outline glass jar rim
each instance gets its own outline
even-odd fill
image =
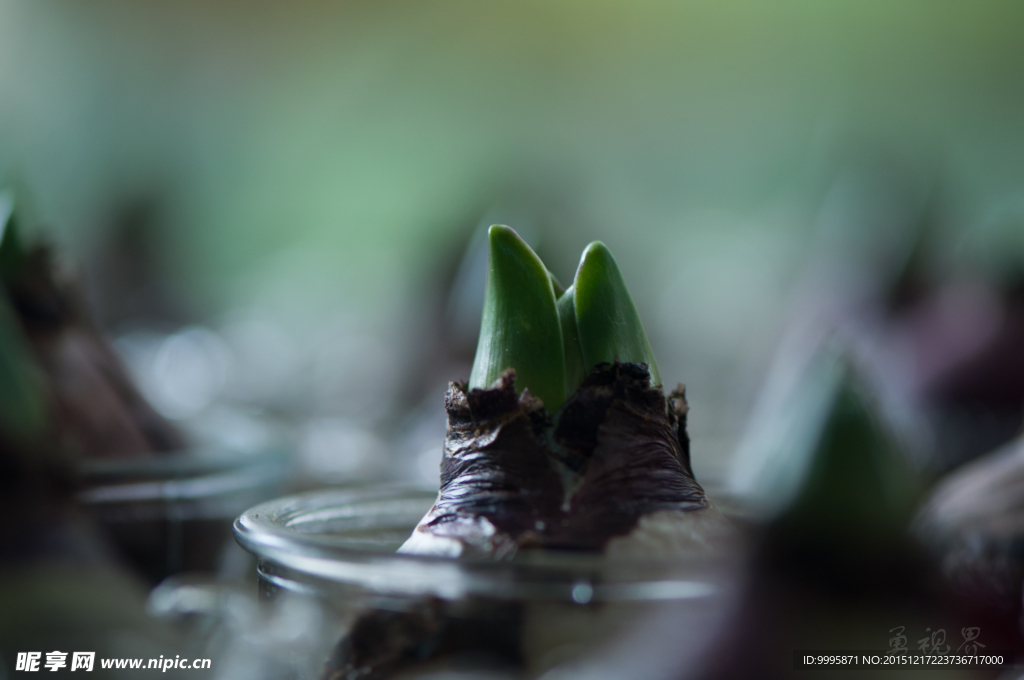
[[[662,559],[609,557],[599,554],[536,550],[522,550],[510,561],[395,553],[396,541],[404,540],[436,498],[436,492],[406,485],[382,484],[367,486],[329,489],[278,498],[249,509],[234,521],[234,534],[240,545],[258,558],[261,578],[291,590],[324,591],[339,587],[357,587],[379,595],[408,596],[429,596],[452,601],[474,596],[502,600],[541,600],[588,604],[594,602],[631,602],[702,599],[715,595],[721,584],[720,559],[704,553],[676,554]],[[390,534],[390,542],[373,533]]]

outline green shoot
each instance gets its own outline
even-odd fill
[[[487,388],[510,366],[516,370],[516,391],[528,389],[532,395],[541,399],[549,411],[554,412],[562,405],[566,396],[564,351],[552,277],[533,250],[509,227],[496,225],[489,228],[489,271],[480,336],[469,383],[470,388]]]
[[[593,242],[585,249],[572,286],[576,322],[585,369],[589,371],[599,363],[617,361],[647,364],[652,386],[661,386],[660,374],[638,313],[615,261],[607,247],[602,242]]]

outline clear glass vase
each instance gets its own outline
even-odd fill
[[[598,554],[524,550],[508,561],[412,555],[396,552],[437,497],[435,492],[390,485],[319,491],[276,499],[251,508],[237,519],[233,528],[238,542],[257,557],[260,598],[264,603],[295,596],[310,598],[329,614],[338,643],[326,659],[314,661],[310,668],[323,668],[322,677],[347,677],[346,673],[364,673],[360,677],[413,677],[434,672],[533,678],[548,672],[572,678],[637,671],[656,677],[655,666],[668,678],[699,654],[724,609],[730,561],[701,552],[643,559],[609,558]],[[376,658],[378,662],[346,669],[345,664]],[[680,639],[679,630],[691,631]]]

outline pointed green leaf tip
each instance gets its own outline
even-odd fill
[[[647,364],[651,377],[651,385],[661,385],[660,374],[637,311],[617,265],[608,248],[602,242],[593,242],[585,249],[572,286],[576,321],[585,368],[587,372],[599,363],[617,361]]]
[[[31,350],[15,313],[8,300],[2,284],[6,284],[18,274],[26,259],[26,250],[21,240],[13,213],[13,201],[8,193],[0,194],[0,432],[17,441],[25,441],[39,434],[45,425],[46,409],[42,381]]]
[[[27,257],[27,251],[22,241],[13,211],[13,202],[8,194],[0,194],[0,279],[4,282],[10,282],[18,275]]]
[[[843,561],[848,563],[850,559],[887,558],[908,541],[906,532],[913,518],[919,499],[918,481],[907,459],[901,438],[885,421],[878,407],[878,397],[867,391],[861,379],[845,366],[846,375],[837,389],[801,486],[787,509],[776,521],[776,526],[790,536],[814,545],[816,549],[844,555]]]
[[[496,225],[489,228],[489,271],[480,336],[469,383],[469,388],[486,388],[506,369],[512,367],[516,370],[516,391],[526,389],[542,400],[549,411],[554,412],[563,404],[566,395],[564,350],[552,278],[539,258],[519,236],[507,226]]]

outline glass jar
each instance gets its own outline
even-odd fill
[[[274,444],[249,451],[213,448],[196,448],[188,451],[130,460],[92,460],[83,462],[78,469],[80,480],[79,503],[125,559],[153,584],[169,575],[183,571],[214,571],[223,558],[225,549],[234,547],[229,542],[232,520],[245,508],[282,492],[290,464],[288,452],[284,445]]]
[[[677,554],[661,559],[614,559],[594,554],[522,550],[513,560],[457,559],[396,553],[436,497],[436,492],[393,486],[325,490],[281,498],[252,507],[236,520],[234,530],[237,541],[256,557],[261,601],[275,601],[283,595],[310,597],[330,616],[338,643],[329,658],[315,661],[311,667],[326,667],[324,677],[346,677],[354,658],[379,660],[378,668],[369,663],[356,669],[375,677],[432,672],[498,673],[502,677],[535,677],[547,672],[586,676],[614,669],[617,675],[634,666],[648,671],[657,663],[673,673],[698,655],[723,611],[730,562],[707,554]],[[680,629],[693,632],[677,640]]]

